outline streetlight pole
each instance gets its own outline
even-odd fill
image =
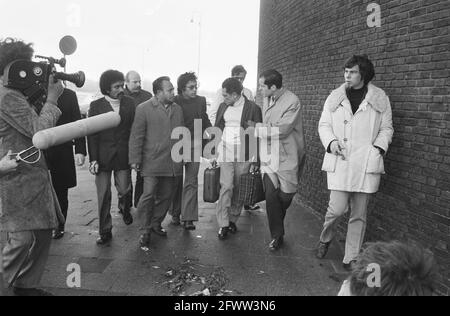
[[[200,77],[201,59],[201,50],[202,32],[202,17],[201,13],[197,13],[198,15],[198,62],[197,73],[197,77]],[[191,23],[195,24],[195,22],[194,13],[191,20]]]

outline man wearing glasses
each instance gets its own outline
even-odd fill
[[[196,230],[194,222],[198,222],[198,175],[200,167],[200,157],[198,154],[203,152],[202,139],[195,139],[195,135],[194,128],[196,120],[201,120],[202,124],[202,136],[207,128],[212,126],[207,114],[207,109],[206,98],[197,95],[198,87],[198,81],[195,73],[185,73],[178,78],[178,94],[175,99],[175,103],[181,106],[184,116],[184,120],[185,126],[189,129],[191,136],[191,150],[190,159],[184,161],[185,175],[184,185],[183,182],[183,176],[177,178],[176,185],[176,189],[173,200],[173,207],[171,214],[173,219],[172,224],[176,226],[180,225],[182,219],[185,230]]]

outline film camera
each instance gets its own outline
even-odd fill
[[[27,60],[16,60],[5,67],[4,76],[4,86],[13,89],[21,91],[27,98],[31,104],[42,103],[46,101],[50,76],[53,75],[54,80],[60,80],[72,82],[79,88],[83,87],[85,82],[85,75],[82,71],[72,74],[68,74],[56,71],[57,64],[64,69],[66,65],[66,58],[56,59],[51,57],[35,56],[36,59],[43,60],[40,62],[34,62]],[[66,55],[72,54],[76,49],[76,44],[75,39],[71,38],[68,45],[68,37],[61,39],[60,45],[61,51]]]

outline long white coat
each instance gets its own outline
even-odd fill
[[[394,132],[392,118],[392,108],[388,97],[384,91],[369,83],[367,96],[360,106],[357,112],[354,116],[351,105],[347,97],[345,85],[332,92],[326,101],[319,125],[319,132],[322,143],[327,150],[332,141],[338,140],[344,148],[344,158],[326,152],[322,170],[328,173],[328,189],[334,191],[356,192],[372,194],[378,192],[381,179],[381,175],[385,173],[384,164],[384,159],[377,147],[387,152],[392,141]]]

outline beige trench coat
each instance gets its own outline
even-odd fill
[[[263,124],[256,124],[256,133],[257,137],[261,138],[260,146],[261,168],[262,172],[270,176],[276,188],[280,187],[284,193],[296,193],[298,189],[300,175],[304,166],[306,158],[306,145],[303,124],[302,106],[297,96],[288,90],[283,89],[280,95],[271,102],[266,98],[263,108]],[[270,157],[270,162],[266,164],[264,157],[268,153]]]

